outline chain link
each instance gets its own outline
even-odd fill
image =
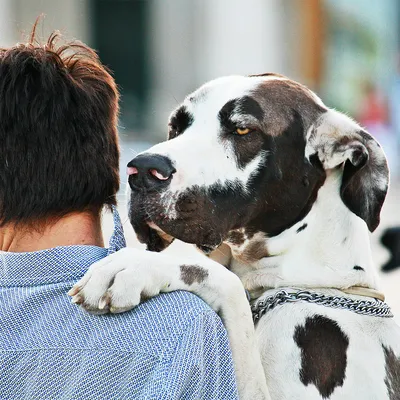
[[[304,301],[332,308],[344,309],[363,315],[391,318],[393,317],[390,307],[386,303],[379,300],[373,301],[355,300],[350,298],[335,296],[330,296],[319,293],[315,293],[304,290],[296,291],[298,292],[289,293],[285,290],[280,290],[273,295],[256,302],[251,306],[254,324],[267,312],[284,303],[293,302]]]

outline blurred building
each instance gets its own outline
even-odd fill
[[[80,39],[98,50],[103,62],[113,70],[122,94],[121,134],[152,142],[165,137],[167,116],[170,112],[188,93],[207,80],[226,74],[247,74],[271,71],[282,73],[307,84],[319,93],[327,104],[341,109],[366,122],[385,143],[400,135],[400,102],[399,9],[398,0],[140,0],[0,0],[0,45],[7,45],[23,40],[38,15],[46,14],[38,32],[45,37],[54,29],[58,29],[68,37]],[[384,111],[375,112],[376,107]]]
[[[168,114],[188,93],[207,80],[226,74],[245,74],[275,71],[303,80],[315,67],[310,55],[314,50],[320,55],[314,44],[305,46],[306,58],[298,45],[306,40],[299,41],[300,36],[311,40],[319,26],[309,25],[313,18],[307,15],[307,10],[318,6],[319,0],[249,0],[243,1],[219,0],[0,0],[0,45],[7,45],[23,40],[38,15],[46,14],[38,32],[44,37],[54,29],[58,29],[68,37],[77,38],[96,48],[102,59],[114,72],[123,94],[121,128],[128,134],[133,131],[136,135],[147,134],[152,141],[163,137]]]

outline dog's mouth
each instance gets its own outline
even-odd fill
[[[225,224],[217,218],[215,218],[216,214],[205,197],[199,196],[187,195],[180,197],[178,201],[173,196],[161,195],[156,193],[152,194],[148,193],[146,195],[136,192],[132,192],[130,206],[130,220],[140,242],[145,243],[149,251],[161,251],[170,245],[175,238],[187,243],[194,244],[204,253],[209,254],[214,250],[223,242],[224,234],[223,227]]]
[[[160,227],[153,222],[151,221],[146,221],[147,225],[152,229],[157,232],[158,235],[165,241],[169,243],[173,243],[172,242],[175,238],[172,236],[163,231]]]
[[[196,245],[196,247],[204,253],[209,254],[217,248],[223,241],[222,235],[215,229],[209,228],[206,223],[200,224],[196,221],[184,220],[177,218],[178,219],[170,220],[166,219],[157,224],[147,219],[146,224],[151,232],[150,236],[157,235],[161,240],[165,248],[172,243],[174,239],[177,239],[187,243]]]
[[[163,231],[160,227],[153,222],[151,221],[147,221],[147,225],[157,233],[163,241],[164,243],[168,244],[168,245],[172,243],[176,238]],[[220,244],[212,246],[208,245],[195,244],[198,249],[207,255],[211,254],[215,249],[219,247]]]

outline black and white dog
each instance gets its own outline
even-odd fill
[[[241,399],[327,399],[400,400],[400,331],[380,300],[376,272],[371,258],[369,235],[378,225],[380,212],[388,187],[388,170],[385,156],[379,144],[349,117],[326,107],[314,93],[300,84],[274,73],[250,77],[234,76],[221,78],[206,84],[192,94],[172,113],[169,124],[169,140],[155,146],[133,159],[128,165],[130,192],[131,222],[139,238],[152,251],[160,252],[175,238],[191,243],[210,256],[175,257],[132,249],[125,249],[94,265],[85,276],[70,292],[74,301],[95,312],[119,312],[131,309],[139,303],[141,298],[181,289],[196,293],[221,315],[228,332],[234,359]],[[263,315],[254,326],[251,311],[243,286],[250,292],[256,316]]]

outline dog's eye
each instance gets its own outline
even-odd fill
[[[247,128],[236,128],[236,134],[241,135],[246,135],[251,132],[251,129]]]

